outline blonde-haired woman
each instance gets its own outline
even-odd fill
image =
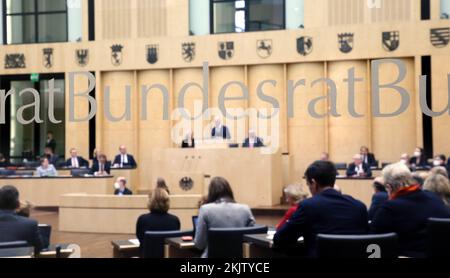
[[[156,188],[153,192],[149,194],[149,198],[148,207],[150,213],[139,216],[136,226],[136,235],[140,242],[142,247],[144,242],[145,232],[150,231],[176,231],[180,230],[180,222],[178,217],[170,214],[168,212],[170,208],[170,198],[168,192],[165,190],[160,188]]]
[[[425,180],[424,185],[424,190],[432,192],[438,195],[443,201],[447,207],[450,207],[450,184],[449,179],[445,176],[441,174],[432,174]]]
[[[286,200],[290,206],[290,207],[279,224],[276,227],[277,231],[278,230],[288,221],[298,208],[298,206],[303,200],[307,199],[309,195],[303,185],[299,185],[295,184],[294,185],[290,185],[284,189],[285,197],[286,195]]]

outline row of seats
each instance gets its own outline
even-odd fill
[[[319,257],[326,258],[398,258],[398,236],[394,233],[387,234],[367,235],[331,235],[321,234],[317,235],[318,251]],[[266,234],[268,230],[268,226],[257,226],[248,228],[211,228],[208,232],[208,258],[242,258],[243,254],[242,244],[244,235],[259,234]],[[426,233],[428,234],[429,244],[428,256],[434,258],[446,258],[450,249],[450,219],[429,219],[429,222]],[[164,258],[164,246],[166,238],[189,236],[193,235],[192,231],[171,231],[167,232],[146,232],[143,249],[142,257],[147,258]]]

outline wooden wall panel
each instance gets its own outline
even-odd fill
[[[165,36],[167,33],[167,15],[166,0],[138,0],[137,7],[138,15],[137,19],[138,37],[143,37],[141,38],[156,36]]]
[[[408,91],[411,98],[411,103],[406,111],[399,116],[386,118],[379,118],[375,117],[372,119],[373,125],[372,137],[373,143],[373,150],[377,156],[377,159],[384,162],[394,162],[398,161],[402,153],[412,153],[417,144],[416,139],[416,117],[419,111],[416,111],[416,106],[415,77],[419,75],[415,73],[414,64],[414,58],[401,59],[405,63],[407,70],[407,74],[405,80],[399,84]],[[391,113],[399,108],[401,99],[398,93],[388,89],[381,89],[381,112],[386,113]],[[393,64],[385,64],[380,67],[380,84],[386,84],[395,81],[398,75],[398,70]]]
[[[286,138],[287,130],[286,121],[283,115],[286,115],[285,92],[285,82],[284,69],[282,65],[260,65],[249,67],[248,73],[250,96],[249,107],[256,109],[268,109],[267,111],[260,111],[264,116],[272,113],[269,109],[273,109],[273,105],[263,100],[257,95],[258,87],[264,81],[272,80],[276,82],[275,86],[267,82],[262,88],[263,94],[274,98],[278,101],[280,106],[279,117],[279,132],[278,136],[279,140],[275,143],[282,148],[282,152],[287,152]],[[268,131],[266,135],[275,136],[269,132],[272,128],[271,122],[275,120],[273,119],[265,120],[260,118],[258,125],[266,126]],[[255,124],[250,117],[249,127],[254,129]],[[266,139],[262,136],[264,140],[268,143]],[[258,133],[262,133],[259,130]]]
[[[337,91],[337,112],[342,116],[338,117],[329,117],[329,146],[331,159],[337,162],[344,162],[351,161],[353,154],[359,153],[359,147],[369,143],[369,130],[368,99],[369,95],[367,82],[367,68],[366,61],[353,61],[331,62],[328,66],[328,77],[336,83]],[[349,114],[348,106],[348,83],[343,81],[348,77],[348,71],[354,67],[355,72],[355,78],[361,78],[365,81],[355,82],[355,109],[357,113],[364,116],[357,118]]]
[[[171,146],[170,131],[170,120],[163,120],[164,108],[164,100],[163,95],[159,89],[150,90],[146,99],[143,99],[143,95],[139,92],[139,117],[142,112],[141,106],[145,100],[147,104],[148,117],[145,121],[140,117],[139,123],[139,140],[138,147],[140,155],[138,163],[141,170],[139,172],[141,184],[140,183],[139,188],[143,189],[145,188],[150,189],[157,177],[158,173],[153,173],[151,165],[153,150],[156,148],[168,148]],[[160,84],[169,89],[170,87],[170,70],[150,70],[138,72],[138,87],[140,88],[144,85],[149,87],[155,84]],[[170,115],[170,101],[169,103],[169,117]]]
[[[432,87],[433,111],[442,111],[449,103],[448,95],[450,85],[447,77],[450,72],[450,56],[447,55],[435,56],[432,59]],[[450,135],[450,118],[448,110],[444,115],[433,118],[433,134],[434,154],[443,154],[450,155],[450,145],[449,141]]]
[[[137,130],[135,124],[137,121],[136,115],[137,107],[138,92],[135,87],[134,72],[130,71],[122,72],[119,71],[115,72],[106,72],[102,73],[102,83],[103,85],[102,92],[96,92],[102,94],[103,103],[106,103],[104,92],[105,88],[109,85],[110,89],[110,102],[111,112],[114,117],[119,117],[125,112],[125,86],[131,86],[131,96],[130,107],[132,116],[130,121],[122,120],[119,122],[113,122],[106,119],[104,115],[100,115],[103,117],[103,125],[100,130],[98,128],[97,131],[102,133],[102,143],[101,150],[108,155],[108,159],[113,159],[113,155],[118,154],[118,147],[123,144],[127,147],[129,153],[137,156],[136,136],[139,136],[139,130]]]
[[[295,165],[292,166],[294,173],[291,173],[291,178],[298,181],[302,178],[307,166],[312,162],[316,160],[320,157],[321,152],[326,151],[326,119],[316,119],[310,116],[308,110],[308,106],[311,101],[324,95],[323,85],[319,84],[311,88],[311,83],[316,80],[324,77],[324,63],[317,63],[308,63],[292,64],[288,66],[288,79],[295,83],[301,79],[305,79],[306,86],[300,86],[295,90],[292,104],[294,108],[294,117],[289,119],[289,133],[288,137],[289,147],[289,152],[292,157],[290,162]],[[318,113],[325,113],[326,109],[326,102],[323,101],[315,107]],[[290,105],[290,100],[287,104]]]
[[[131,5],[135,0],[130,1],[116,0],[101,0],[101,16],[102,38],[105,39],[114,39],[131,38],[132,28],[132,12]]]

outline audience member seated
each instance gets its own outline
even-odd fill
[[[8,167],[8,163],[5,157],[1,152],[0,155],[0,168],[6,168]]]
[[[223,125],[221,120],[220,117],[216,117],[215,120],[215,125],[211,132],[211,135],[213,139],[223,139],[227,140],[231,139],[231,134],[227,126]]]
[[[168,194],[170,194],[170,192],[165,180],[162,178],[158,178],[156,182],[156,186],[155,188],[163,189],[163,190],[167,191]]]
[[[177,216],[172,215],[168,213],[170,206],[170,199],[169,195],[164,189],[156,188],[153,192],[149,194],[149,199],[148,208],[150,211],[150,213],[142,215],[138,218],[136,226],[136,235],[140,242],[140,246],[141,250],[144,242],[145,232],[150,231],[175,231],[180,230],[180,222]]]
[[[48,158],[49,163],[55,166],[56,167],[58,166],[59,156],[55,154],[54,153],[52,149],[53,148],[47,147],[44,150],[44,156]]]
[[[429,175],[435,174],[439,174],[445,176],[447,178],[449,178],[449,173],[448,173],[446,168],[442,166],[437,166],[439,167],[434,167],[430,170]]]
[[[126,178],[122,177],[118,177],[115,184],[115,190],[114,194],[120,196],[129,195],[133,195],[132,191],[126,187],[127,182]]]
[[[410,167],[410,158],[408,154],[406,153],[405,153],[401,155],[400,160],[399,162],[409,167]]]
[[[308,198],[308,192],[306,191],[302,185],[290,185],[284,189],[286,200],[290,207],[279,224],[275,227],[278,231],[291,217],[298,208],[298,206],[301,202],[307,198]]]
[[[426,230],[428,218],[450,218],[450,212],[441,199],[436,194],[421,190],[420,186],[413,181],[411,172],[409,168],[403,164],[397,163],[386,167],[383,171],[383,177],[390,199],[379,207],[374,216],[370,226],[371,232],[378,234],[395,232],[399,238],[399,251],[401,256],[414,257],[422,257],[426,256],[427,242]]]
[[[305,200],[299,204],[298,210],[294,214],[280,230],[274,235],[274,243],[276,248],[289,249],[296,245],[299,238],[303,236],[306,249],[306,255],[312,257],[317,256],[316,243],[316,238],[317,234],[322,233],[326,234],[351,235],[366,234],[368,230],[368,216],[366,206],[361,202],[351,197],[338,192],[333,188],[336,180],[337,171],[334,164],[330,162],[316,161],[306,170],[305,175],[306,180],[313,197]]]
[[[114,167],[127,168],[136,168],[137,166],[137,164],[133,156],[127,153],[127,150],[125,146],[123,145],[119,147],[120,154],[118,154],[115,158],[113,163]]]
[[[259,148],[264,147],[264,144],[262,139],[255,134],[257,133],[253,130],[249,130],[249,137],[245,139],[242,147],[245,148]]]
[[[369,148],[365,146],[363,146],[360,148],[360,152],[361,158],[363,162],[371,167],[378,167],[378,163],[375,158],[374,154],[369,152]]]
[[[70,158],[66,161],[64,166],[70,168],[75,168],[73,169],[81,168],[85,168],[89,167],[89,163],[82,157],[78,156],[77,150],[74,148],[73,147],[70,151]]]
[[[444,204],[448,207],[450,207],[450,184],[449,179],[445,176],[441,174],[432,174],[425,180],[423,189],[432,192],[436,194],[443,200]]]
[[[325,152],[323,152],[320,157],[320,160],[323,161],[330,161],[329,153]]]
[[[369,220],[372,220],[377,210],[384,202],[388,201],[389,197],[389,196],[384,185],[384,182],[382,177],[376,177],[373,184],[374,192],[375,192],[372,198],[371,206],[368,213]]]
[[[446,156],[441,154],[441,155],[436,155],[433,161],[433,166],[432,168],[438,167],[442,167],[446,169],[447,171],[446,164]],[[447,175],[448,177],[448,172]]]
[[[99,154],[98,157],[98,162],[94,164],[93,165],[91,171],[94,175],[95,176],[106,176],[110,175],[111,168],[111,164],[107,159],[106,155],[102,154]]]
[[[428,167],[428,163],[424,153],[423,149],[419,147],[418,146],[415,150],[415,151],[409,162],[411,168],[413,169],[420,168],[424,168]]]
[[[186,135],[183,141],[182,142],[181,147],[184,148],[195,148],[195,140],[194,135],[192,131],[189,131]]]
[[[43,244],[38,228],[38,222],[18,215],[17,215],[16,211],[20,208],[19,194],[18,190],[12,186],[5,186],[0,189],[0,242],[5,242],[26,241],[29,245],[34,247],[36,253],[41,251]]]
[[[363,162],[360,154],[356,154],[353,158],[354,162],[349,165],[347,169],[346,174],[347,177],[360,178],[368,178],[372,177],[372,174],[371,167],[367,164]]]
[[[249,207],[243,204],[237,204],[235,201],[233,192],[228,181],[221,177],[215,177],[210,182],[208,190],[208,195],[206,203],[200,207],[198,221],[195,238],[195,246],[199,249],[204,251],[202,255],[203,259],[208,257],[208,249],[207,245],[208,239],[208,229],[213,228],[240,228],[254,226],[255,222],[255,219]]]
[[[49,160],[47,157],[43,157],[40,161],[40,167],[37,168],[37,176],[42,177],[54,177],[58,176],[58,174],[54,166],[55,165],[50,164]]]

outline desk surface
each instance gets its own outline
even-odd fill
[[[178,237],[174,238],[168,238],[164,241],[168,244],[182,250],[191,249],[196,249],[194,241],[183,241],[181,237]]]
[[[272,248],[273,246],[273,239],[269,239],[268,236],[268,234],[255,234],[253,235],[244,235],[243,240],[245,242],[256,244],[263,247],[268,248]]]
[[[114,246],[112,247],[120,251],[130,249],[136,249],[140,247],[129,240],[116,240],[111,242],[111,244]]]

